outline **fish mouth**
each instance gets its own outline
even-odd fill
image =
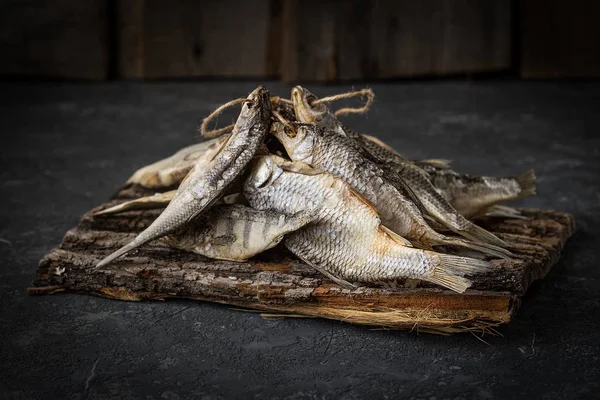
[[[300,86],[295,86],[292,90],[291,95],[297,120],[302,123],[314,124],[319,121],[326,112],[325,110],[319,110],[323,108],[323,105],[316,106],[312,104],[317,98],[307,90]]]
[[[247,110],[256,109],[261,113],[270,113],[271,109],[271,104],[270,99],[269,92],[264,86],[260,85],[250,93],[247,97],[249,101],[244,104],[244,108]]]

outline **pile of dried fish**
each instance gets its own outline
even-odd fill
[[[259,87],[243,100],[242,110],[231,132],[212,140],[185,148],[168,158],[138,170],[128,182],[159,190],[178,185],[178,189],[123,203],[97,213],[97,217],[132,209],[167,206],[158,218],[132,241],[97,264],[98,269],[145,243],[158,239],[171,246],[216,259],[243,261],[282,242],[292,253],[337,283],[350,288],[358,283],[375,283],[407,278],[425,280],[463,293],[472,283],[465,276],[484,273],[494,267],[488,260],[493,257],[508,258],[512,256],[504,241],[469,220],[485,214],[522,219],[518,211],[496,203],[535,194],[535,178],[531,171],[514,178],[475,177],[457,173],[443,160],[409,161],[375,137],[356,133],[341,123],[329,108],[307,90],[299,86],[292,89],[291,100],[270,96],[265,88]]]

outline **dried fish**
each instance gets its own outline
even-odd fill
[[[509,257],[510,253],[504,249],[487,243],[482,244],[443,235],[435,231],[428,225],[419,209],[394,183],[394,171],[385,170],[359,145],[352,139],[335,131],[314,125],[300,125],[292,132],[288,126],[275,122],[272,126],[271,133],[281,141],[292,160],[305,162],[316,168],[330,173],[346,182],[373,205],[381,217],[383,223],[397,234],[408,239],[418,247],[429,248],[433,246],[456,246],[474,250],[498,257]]]
[[[460,174],[450,169],[450,160],[438,159],[412,161],[414,165],[420,168],[422,176],[430,181],[438,192],[462,215],[467,218],[484,215],[499,216],[513,218],[523,218],[518,211],[509,207],[501,207],[491,208],[498,203],[534,195],[536,191],[535,178],[533,171],[528,171],[516,177],[473,176],[465,174]],[[379,158],[393,166],[399,171],[404,170],[409,162],[392,148],[377,138],[367,135],[360,135],[359,140],[362,145]]]
[[[310,210],[290,215],[269,210],[258,210],[242,205],[237,204],[233,205],[217,205],[180,229],[162,239],[167,245],[206,256],[215,259],[238,261],[244,261],[251,257],[275,246],[283,239],[284,235],[297,230],[303,227],[314,219],[314,213]]]
[[[171,156],[139,169],[127,180],[127,184],[137,184],[144,187],[156,189],[165,188],[180,184],[199,159],[204,158],[209,158],[220,149],[222,145],[229,137],[229,135],[224,135],[217,138],[189,146],[181,149]]]
[[[422,205],[427,216],[456,233],[474,242],[493,245],[497,247],[505,247],[506,243],[493,234],[466,219],[443,198],[428,179],[426,172],[403,158],[399,158],[392,169],[408,184],[410,188],[416,195]],[[298,122],[315,124],[337,133],[339,137],[345,136],[359,143],[363,141],[362,136],[342,125],[328,108],[323,104],[314,105],[316,97],[307,90],[297,85],[292,91],[292,98]],[[388,165],[384,170],[388,178],[392,172]],[[373,201],[380,212],[384,209]],[[362,193],[368,199],[372,201],[370,197]],[[397,179],[391,182],[397,184]],[[354,187],[353,182],[347,181]]]
[[[205,209],[213,204],[235,180],[243,171],[248,163],[261,147],[264,138],[270,127],[271,107],[268,92],[261,85],[248,96],[249,102],[244,104],[232,133],[222,145],[218,152],[210,159],[199,163],[192,169],[179,187],[173,199],[157,219],[131,242],[104,259],[97,264],[96,269],[101,267],[132,250],[150,241],[163,236],[181,227],[197,216]]]
[[[466,174],[460,174],[448,168],[438,168],[431,165],[422,165],[428,173],[432,183],[445,198],[462,214],[470,218],[488,213],[493,205],[505,201],[514,200],[536,194],[535,173],[530,170],[516,177],[501,177],[473,176]]]
[[[443,254],[411,247],[408,242],[383,226],[374,208],[345,182],[330,174],[310,168],[307,164],[287,161],[277,156],[267,156],[260,158],[244,186],[244,192],[253,208],[289,213],[313,210],[315,217],[314,221],[298,231],[289,234],[285,240],[286,247],[299,257],[340,284],[353,287],[350,282],[371,282],[410,278],[422,279],[463,293],[472,283],[464,276],[488,271],[493,266],[485,261]]]

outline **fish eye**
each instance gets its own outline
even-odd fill
[[[307,103],[312,107],[313,105],[312,103],[318,99],[314,96],[315,95],[309,94],[306,98]]]
[[[294,128],[290,125],[284,125],[284,128],[283,128],[286,135],[291,138],[295,138],[297,136],[298,132],[298,130]]]

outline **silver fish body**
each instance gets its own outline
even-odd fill
[[[286,236],[285,243],[290,251],[340,284],[347,282],[375,282],[406,278],[423,279],[462,292],[471,284],[463,275],[483,272],[492,267],[487,262],[461,257],[446,255],[411,247],[408,243],[383,226],[375,210],[346,183],[330,174],[316,171],[301,163],[291,163],[274,156],[260,158],[244,186],[244,192],[253,208],[278,211],[284,213],[294,213],[310,210],[314,213],[314,220],[303,228]]]
[[[410,162],[399,157],[393,168],[389,165],[383,166],[380,159],[379,167],[385,171],[385,175],[395,179],[386,178],[388,181],[396,186],[400,183],[406,182],[418,199],[427,215],[454,232],[472,241],[499,247],[506,246],[506,243],[491,233],[469,221],[458,212],[444,199],[427,178],[427,174],[421,169]],[[326,106],[320,104],[315,107],[313,103],[316,98],[304,88],[297,86],[292,91],[292,98],[297,119],[304,123],[313,123],[326,128],[329,131],[338,133],[338,137],[346,136],[356,142],[359,147],[363,141],[360,135],[343,126]],[[363,193],[363,195],[373,202],[380,212],[385,212],[384,208]],[[390,225],[396,232],[402,234],[396,230],[394,225]],[[395,171],[397,176],[393,177]],[[352,182],[347,181],[354,186]]]
[[[500,215],[513,218],[518,216],[513,209],[508,213],[500,208],[491,208],[498,203],[534,195],[536,194],[535,175],[531,170],[515,177],[472,176],[467,174],[459,174],[451,169],[448,160],[424,160],[410,161],[403,157],[387,144],[372,136],[354,134],[354,138],[365,148],[374,155],[390,165],[402,175],[414,174],[416,178],[408,178],[409,181],[428,179],[439,194],[457,211],[466,218],[470,218],[483,215],[489,212],[500,212]]]
[[[203,159],[194,166],[177,190],[175,195],[167,207],[151,225],[142,232],[131,242],[104,259],[97,264],[96,269],[102,267],[113,260],[142,245],[165,235],[179,228],[197,216],[205,209],[213,204],[238,177],[260,148],[264,138],[270,127],[271,106],[268,93],[261,85],[248,96],[249,102],[244,104],[232,132],[217,153],[209,160]]]
[[[491,207],[500,202],[508,201],[530,196],[536,194],[535,176],[533,171],[528,171],[518,176],[512,177],[473,176],[466,174],[460,174],[450,169],[444,169],[431,166],[423,166],[430,177],[431,182],[453,207],[463,215],[468,218],[482,215],[489,211]]]
[[[214,259],[237,261],[243,261],[275,246],[283,239],[284,235],[297,230],[311,222],[314,217],[310,211],[288,215],[270,210],[257,210],[243,205],[236,204],[232,205],[217,205],[190,223],[162,239],[169,246],[193,252]]]
[[[282,124],[274,123],[271,131],[284,145],[288,154],[292,160],[306,162],[313,167],[327,172],[345,181],[357,192],[372,204],[380,215],[384,225],[399,235],[409,240],[418,247],[429,248],[436,246],[455,246],[471,249],[498,257],[508,257],[511,253],[493,245],[483,245],[456,238],[452,238],[438,233],[429,226],[418,207],[412,202],[406,194],[400,191],[400,186],[395,184],[396,174],[393,170],[383,168],[351,138],[331,130],[313,125],[304,125],[298,126],[295,133],[290,135]]]

